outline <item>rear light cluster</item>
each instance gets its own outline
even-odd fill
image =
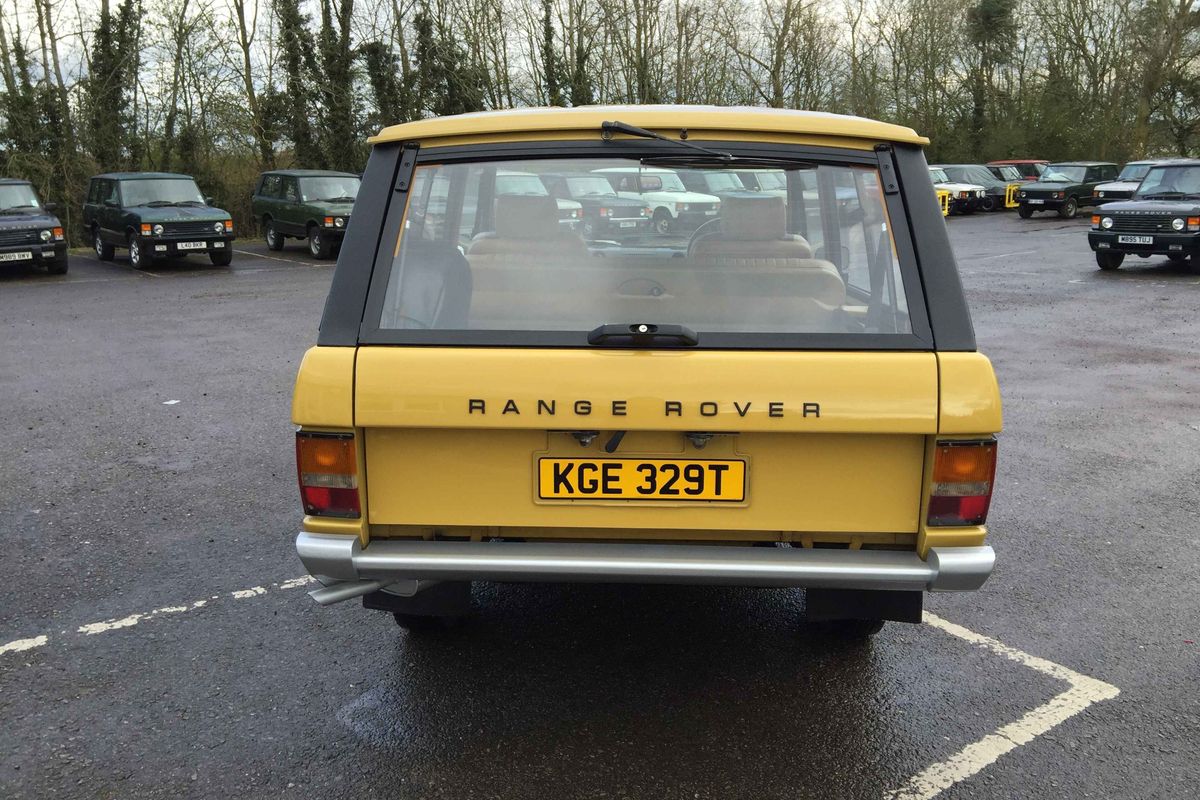
[[[353,433],[328,433],[299,431],[296,439],[297,465],[301,497],[306,514],[331,517],[358,518],[361,513],[358,488],[355,440]]]
[[[932,527],[965,526],[985,524],[990,503],[996,462],[996,440],[990,439],[963,441],[937,441],[934,458],[933,477],[926,525]]]

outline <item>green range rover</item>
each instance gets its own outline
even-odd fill
[[[323,260],[334,255],[340,247],[360,184],[360,177],[350,173],[314,170],[277,170],[262,173],[252,198],[252,212],[261,225],[270,250],[281,250],[287,237],[307,239],[311,256]]]
[[[97,175],[90,179],[89,190],[83,208],[83,222],[91,237],[96,254],[103,261],[113,260],[115,247],[127,247],[131,266],[142,269],[163,258],[206,253],[214,266],[228,266],[232,261],[233,223],[229,212],[212,206],[212,198],[204,197],[191,176],[170,173],[128,172]]]

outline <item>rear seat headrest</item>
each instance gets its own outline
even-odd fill
[[[558,235],[557,205],[554,199],[547,195],[498,195],[495,201],[495,230],[497,237],[513,239],[542,239]]]
[[[722,200],[720,211],[720,222],[722,238],[734,240],[759,240],[784,238],[786,234],[786,208],[783,198],[775,195],[735,195],[726,195]]]

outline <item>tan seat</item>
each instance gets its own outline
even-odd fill
[[[529,195],[499,195],[495,201],[495,231],[478,234],[468,247],[468,256],[488,254],[515,254],[536,255],[587,250],[582,238],[572,231],[564,230],[558,221],[558,209],[556,201],[549,196]]]
[[[775,195],[744,194],[727,196],[722,199],[719,230],[701,234],[692,245],[690,254],[694,257],[777,258],[811,259],[814,251],[802,236],[788,234],[786,228],[786,206],[783,198]]]

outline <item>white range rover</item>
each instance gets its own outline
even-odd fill
[[[652,208],[653,220],[656,231],[661,234],[692,232],[706,221],[718,218],[720,211],[720,200],[717,196],[688,190],[679,175],[673,170],[657,167],[613,167],[593,170],[607,179],[620,196],[632,199],[640,199]]]
[[[934,167],[929,167],[929,174],[935,189],[950,192],[950,214],[957,214],[972,213],[981,207],[985,196],[986,190],[984,186],[973,184],[953,182],[942,168]]]

